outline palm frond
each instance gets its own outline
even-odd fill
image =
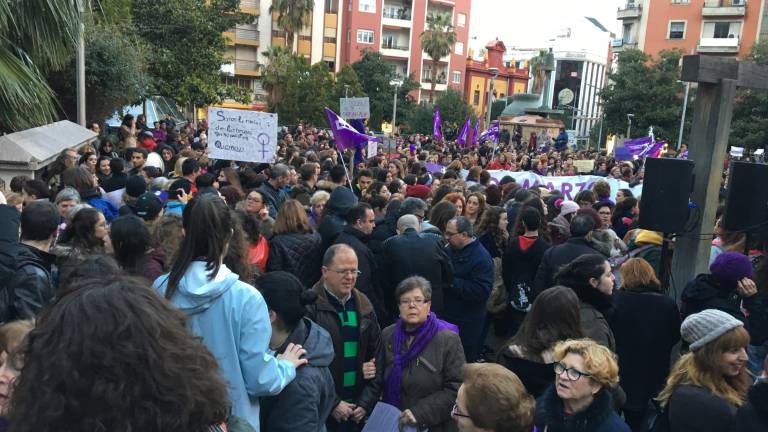
[[[48,85],[45,79],[29,58],[9,44],[7,40],[0,39],[0,76],[4,77],[0,81],[0,131],[11,131],[20,130],[52,122],[56,118],[54,94]]]
[[[25,51],[35,64],[50,66],[57,69],[69,63],[81,31],[80,25],[83,19],[80,11],[84,0],[6,0],[13,12],[14,18],[12,24],[4,35],[16,45]]]

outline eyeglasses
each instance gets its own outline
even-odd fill
[[[414,305],[419,307],[425,304],[430,301],[427,299],[418,298],[416,299],[403,299],[399,300],[399,304],[402,306],[407,306]]]
[[[451,415],[454,417],[460,417],[467,418],[471,418],[471,416],[464,414],[459,412],[457,404],[454,404],[451,411]]]
[[[419,221],[423,221],[425,217],[423,214],[414,214],[414,215]]]
[[[575,381],[579,379],[583,376],[591,377],[592,375],[588,373],[580,371],[574,368],[568,368],[562,363],[559,362],[554,364],[554,371],[556,375],[561,376],[565,372],[568,379],[572,381]]]
[[[362,272],[356,269],[342,270],[328,269],[340,275],[341,276],[345,276],[352,277],[352,276],[356,277],[360,275],[361,273]]]

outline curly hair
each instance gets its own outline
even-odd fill
[[[557,344],[554,349],[554,358],[556,362],[562,361],[565,356],[569,354],[573,354],[581,356],[584,361],[584,371],[590,374],[592,379],[604,388],[608,388],[616,386],[619,382],[618,365],[616,357],[608,348],[590,339],[571,339]]]
[[[227,387],[220,375],[218,365],[203,343],[185,327],[185,315],[173,308],[141,280],[127,277],[85,279],[78,289],[64,296],[43,313],[35,329],[30,332],[24,354],[23,374],[17,379],[8,417],[18,432],[76,431],[207,431],[210,426],[224,421],[229,411]]]

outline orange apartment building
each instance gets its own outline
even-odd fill
[[[486,54],[483,61],[473,60],[470,55],[466,60],[466,78],[464,90],[465,99],[471,106],[478,117],[485,118],[488,107],[488,95],[490,87],[490,82],[496,71],[491,68],[494,68],[499,72],[493,83],[493,95],[491,100],[497,100],[516,93],[525,93],[528,89],[529,74],[527,65],[519,64],[513,61],[506,63],[503,58],[506,52],[506,47],[502,41],[495,40],[490,42],[485,46]]]
[[[744,58],[761,35],[767,33],[765,18],[767,0],[627,0],[625,6],[617,11],[617,19],[623,22],[621,38],[612,41],[612,51],[618,53],[629,48],[637,48],[656,58],[661,50],[676,48],[682,49],[686,54],[703,54]]]

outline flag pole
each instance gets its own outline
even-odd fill
[[[351,174],[346,165],[344,159],[344,154],[336,148],[336,150],[340,157],[341,161],[346,173],[347,173],[347,177],[350,190],[354,192],[353,186],[352,186],[350,174]]]

